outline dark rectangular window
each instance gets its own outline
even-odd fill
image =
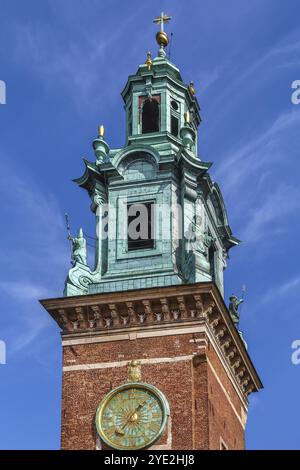
[[[132,109],[131,105],[128,109],[128,131],[129,135],[132,135]]]
[[[158,102],[154,99],[146,99],[143,104],[142,113],[142,134],[147,133],[158,132],[159,130],[159,106]]]
[[[150,249],[154,248],[155,227],[154,226],[155,210],[155,206],[154,202],[147,202],[143,203],[138,203],[130,204],[127,206],[128,250],[129,251],[144,249]]]
[[[214,246],[212,244],[209,249],[208,255],[209,259],[210,267],[210,272],[212,280],[213,281],[215,282],[216,280],[215,264],[216,262],[216,251]]]
[[[176,137],[178,137],[178,133],[179,129],[178,119],[173,115],[171,115],[171,133]]]

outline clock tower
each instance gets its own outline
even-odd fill
[[[123,148],[111,149],[105,138],[104,126],[100,126],[93,144],[95,158],[91,161],[84,160],[85,171],[75,182],[88,193],[95,218],[96,234],[94,267],[88,266],[86,241],[82,228],[76,236],[68,235],[72,248],[72,267],[67,275],[63,297],[40,301],[61,329],[63,355],[62,416],[61,443],[62,449],[190,449],[243,449],[249,394],[258,391],[262,385],[249,356],[243,336],[238,329],[238,299],[232,296],[229,310],[224,301],[224,274],[229,250],[239,244],[230,229],[222,195],[218,186],[209,175],[210,163],[200,160],[197,151],[197,129],[201,121],[200,110],[193,82],[185,84],[178,68],[167,58],[166,50],[169,40],[163,26],[171,19],[163,13],[153,21],[160,26],[155,38],[159,46],[158,56],[152,58],[150,53],[134,75],[130,75],[122,92],[126,115],[126,142]]]

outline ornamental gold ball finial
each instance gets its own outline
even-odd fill
[[[98,136],[103,138],[105,133],[105,130],[103,125],[100,125],[98,129]]]
[[[166,47],[168,45],[169,41],[168,35],[164,32],[162,31],[158,31],[156,35],[156,40],[159,46],[163,46]]]
[[[151,52],[148,52],[147,55],[147,59],[145,63],[147,66],[149,71],[150,69],[151,71],[151,68],[153,64],[153,62],[151,56]]]
[[[159,46],[161,47],[165,47],[169,44],[169,40],[168,36],[164,30],[164,24],[170,21],[171,17],[167,15],[162,12],[160,16],[154,19],[153,22],[160,25],[160,31],[157,32],[156,36],[156,40]]]

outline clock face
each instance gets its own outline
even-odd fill
[[[164,395],[156,388],[148,384],[139,382],[125,384],[113,390],[103,399],[98,408],[96,418],[96,425],[98,433],[102,440],[112,448],[125,450],[140,449],[148,447],[156,441],[161,435],[165,427],[169,413],[169,408],[168,403]]]

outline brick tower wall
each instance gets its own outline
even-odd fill
[[[220,449],[221,442],[230,449],[244,449],[244,429],[246,409],[225,368],[205,333],[181,334],[110,341],[101,338],[101,342],[91,342],[88,338],[85,344],[68,344],[63,347],[62,431],[61,436],[61,445],[63,449],[87,449],[106,448],[97,437],[95,426],[95,414],[100,401],[112,389],[127,382],[127,365],[130,360],[137,359],[142,361],[142,380],[159,388],[166,396],[170,406],[170,416],[169,423],[162,437],[154,444],[153,448],[162,449]]]

